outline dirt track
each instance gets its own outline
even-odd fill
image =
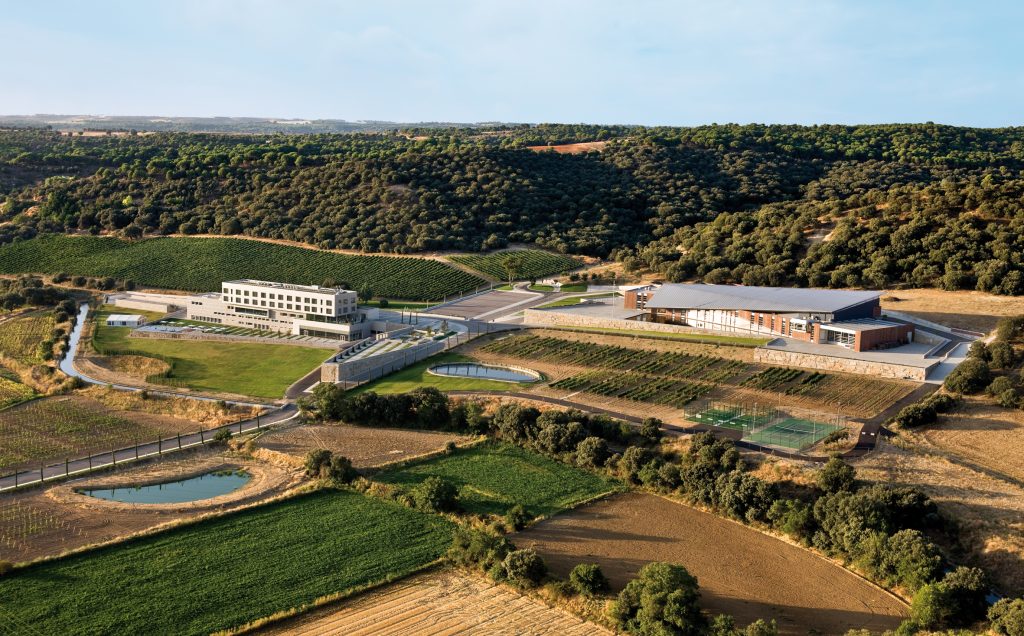
[[[681,563],[700,580],[702,606],[713,613],[732,614],[742,626],[760,618],[777,620],[781,634],[804,634],[813,629],[825,634],[838,634],[857,627],[877,632],[897,627],[908,611],[904,603],[846,570],[800,548],[725,519],[653,495],[629,493],[586,506],[544,522],[513,537],[517,547],[536,547],[554,572],[564,577],[579,562],[598,562],[616,590],[621,589],[643,565],[654,560]]]
[[[257,442],[261,447],[291,455],[301,462],[310,450],[323,448],[349,458],[357,468],[373,467],[440,450],[450,441],[458,443],[468,441],[468,437],[452,434],[435,432],[336,425],[310,425],[293,427],[267,433]]]
[[[308,636],[414,635],[419,636],[471,633],[476,634],[549,634],[553,636],[577,636],[611,634],[607,629],[583,621],[562,610],[548,607],[539,601],[520,595],[508,588],[496,585],[481,577],[449,571],[418,575],[259,632],[265,634]]]

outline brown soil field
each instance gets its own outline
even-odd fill
[[[302,474],[230,454],[203,449],[166,459],[73,480],[44,489],[39,488],[0,495],[0,560],[19,562],[54,556],[91,545],[109,542],[207,514],[224,512],[281,494],[301,482]],[[107,501],[78,494],[75,489],[96,486],[117,486],[153,483],[190,476],[228,467],[244,468],[254,476],[251,482],[234,493],[200,502],[168,505],[134,505]]]
[[[955,454],[931,446],[919,437],[902,434],[895,445],[883,440],[875,451],[853,462],[860,478],[882,483],[912,486],[928,494],[945,514],[960,522],[961,542],[968,552],[966,562],[984,568],[993,578],[999,590],[1010,597],[1024,594],[1024,489],[1019,481],[1009,480],[973,464],[962,462]]]
[[[560,636],[611,635],[610,631],[592,623],[585,622],[563,610],[550,607],[538,600],[519,594],[506,586],[499,586],[479,575],[446,570],[417,575],[259,631],[263,634],[306,636],[366,636],[370,635],[425,636],[460,634],[530,634]]]
[[[536,547],[554,572],[564,577],[579,562],[598,562],[616,590],[621,589],[646,562],[667,561],[682,564],[699,579],[702,606],[710,612],[732,614],[742,626],[760,618],[777,620],[780,634],[828,633],[840,634],[854,628],[881,631],[895,628],[907,614],[907,607],[895,597],[841,567],[799,547],[712,514],[650,494],[630,493],[593,503],[545,521],[512,537],[518,547]]]
[[[1002,408],[985,398],[968,397],[953,413],[941,415],[937,423],[913,432],[931,444],[988,470],[999,473],[1024,483],[1024,411]]]
[[[607,145],[608,141],[595,141],[591,142],[584,142],[556,145],[546,145],[528,146],[527,148],[536,152],[552,151],[561,154],[580,154],[593,151],[601,151]]]
[[[463,443],[473,438],[453,434],[425,431],[361,427],[345,425],[300,425],[267,432],[256,442],[260,447],[289,455],[301,461],[311,449],[326,449],[349,458],[357,468],[373,467],[404,460],[443,449],[448,442]]]
[[[1001,296],[975,291],[948,291],[933,289],[907,289],[889,291],[883,294],[881,304],[883,309],[903,312],[950,327],[986,333],[994,329],[1000,317],[1024,314],[1024,297]]]

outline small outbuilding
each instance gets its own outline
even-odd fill
[[[133,314],[110,314],[106,320],[106,325],[112,327],[139,327],[145,324],[146,320],[144,316]]]

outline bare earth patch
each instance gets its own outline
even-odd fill
[[[1024,592],[1024,488],[990,473],[958,462],[955,456],[940,449],[930,449],[925,441],[910,450],[904,450],[881,439],[877,450],[853,462],[860,477],[877,482],[915,487],[929,495],[944,513],[960,522],[962,543],[968,551],[968,563],[985,568],[1005,595],[1016,596]]]
[[[257,441],[260,447],[289,455],[301,461],[311,449],[325,449],[349,458],[357,468],[372,467],[403,460],[443,449],[448,442],[462,443],[472,438],[453,434],[424,431],[362,427],[343,425],[302,425],[269,432]]]
[[[584,142],[556,145],[546,145],[528,146],[527,148],[536,152],[552,151],[561,154],[580,154],[593,151],[601,152],[608,141],[594,141],[592,142]]]
[[[950,327],[986,333],[994,329],[1000,317],[1024,314],[1024,297],[1001,296],[975,291],[947,291],[935,289],[910,289],[889,291],[882,295],[882,309],[903,312]]]
[[[204,449],[159,461],[65,482],[46,489],[36,489],[0,495],[0,559],[17,562],[52,556],[98,543],[105,543],[211,513],[221,513],[284,493],[302,480],[300,474],[263,463]],[[244,468],[253,475],[252,481],[234,493],[213,499],[185,504],[133,505],[103,500],[76,493],[74,489],[95,486],[122,486],[175,480],[227,467]]]
[[[743,626],[759,618],[776,620],[783,634],[804,634],[813,629],[820,633],[835,634],[858,628],[880,631],[895,628],[907,613],[907,607],[895,597],[846,570],[806,550],[709,513],[650,494],[628,493],[588,505],[545,521],[513,537],[518,547],[535,547],[555,573],[565,577],[578,562],[598,562],[616,590],[621,589],[649,561],[667,561],[682,564],[699,579],[702,606],[713,613],[728,613]]]
[[[443,571],[414,576],[320,610],[305,614],[301,618],[262,630],[261,634],[334,636],[389,635],[414,636],[467,633],[482,634],[543,634],[575,636],[611,634],[605,628],[584,621],[560,609],[549,607],[540,601],[517,593],[507,587],[496,585],[481,576],[454,571]]]

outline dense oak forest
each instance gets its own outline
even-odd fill
[[[629,270],[651,269],[670,279],[757,284],[880,287],[901,284],[1024,294],[1024,128],[976,129],[920,124],[864,126],[803,126],[715,125],[691,128],[561,125],[410,129],[369,134],[243,135],[168,133],[110,136],[76,136],[40,129],[0,129],[0,243],[47,232],[112,233],[130,238],[171,233],[245,235],[293,240],[324,247],[402,253],[447,249],[482,251],[522,242],[562,252],[619,258]],[[586,141],[607,141],[600,150],[577,154],[532,151],[526,147]]]

